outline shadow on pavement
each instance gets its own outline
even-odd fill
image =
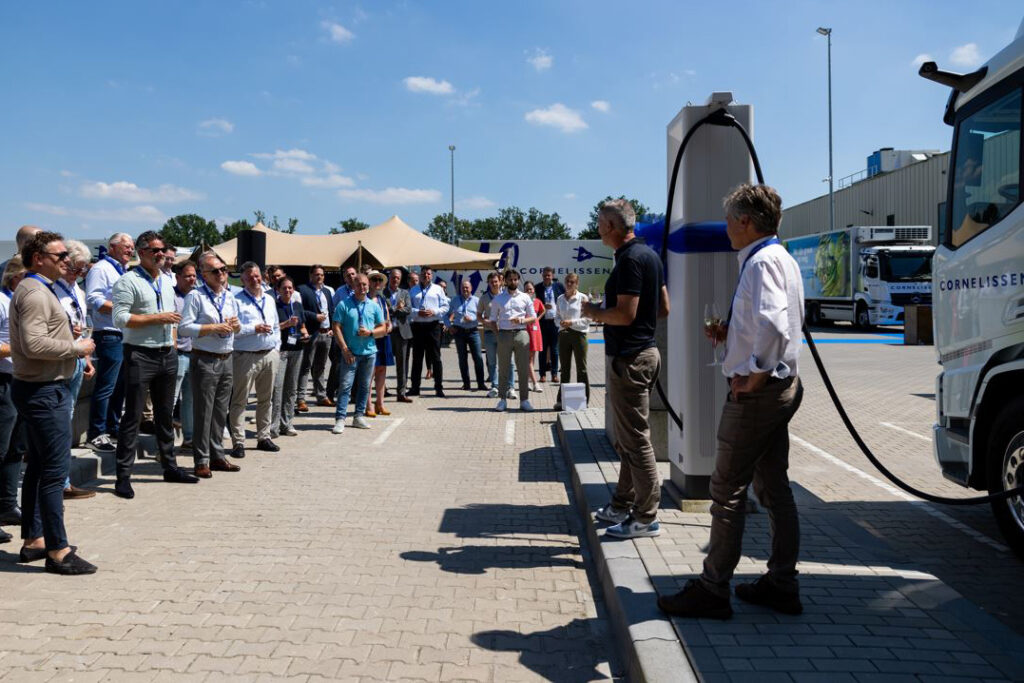
[[[583,619],[577,618],[565,625],[531,633],[519,633],[509,630],[493,630],[478,632],[471,637],[473,643],[488,650],[504,652],[520,652],[519,663],[547,680],[563,682],[578,682],[608,679],[608,672],[598,668],[607,662],[607,657],[603,653],[607,644],[595,631],[601,626],[597,618]],[[581,641],[587,643],[588,647],[580,648]]]
[[[471,504],[460,508],[450,508],[444,511],[438,531],[451,534],[459,538],[488,538],[508,536],[510,534],[557,534],[574,535],[567,516],[574,513],[567,504],[545,505],[485,504]]]
[[[401,554],[402,559],[420,562],[436,562],[442,571],[460,574],[485,574],[488,569],[521,569],[555,567],[569,567],[577,569],[584,569],[585,565],[580,557],[578,547],[566,545],[553,546],[525,545],[489,545],[479,546],[442,547],[435,553],[424,551],[408,551]]]
[[[536,482],[561,482],[562,478],[559,474],[553,461],[552,447],[540,447],[520,452],[519,457],[518,480],[525,483]]]

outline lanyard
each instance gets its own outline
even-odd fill
[[[153,290],[156,297],[158,313],[163,311],[162,300],[162,294],[158,282],[149,276],[145,269],[140,266],[136,266],[134,269],[142,278],[146,280]]]
[[[471,301],[471,299],[464,299],[461,308],[461,312],[463,317],[465,317],[467,313],[468,306]]]
[[[286,320],[296,314],[294,307],[294,304],[290,302],[286,303],[282,301],[278,297],[276,298],[278,314],[282,321]],[[289,329],[289,336],[293,336],[297,337],[297,330],[295,326],[291,326]],[[284,315],[285,313],[290,313],[286,318]]]
[[[752,249],[745,259],[741,267],[736,287],[737,292],[744,272],[748,263],[753,257],[757,253],[764,248],[774,244],[782,244],[776,235],[762,242]],[[733,312],[733,305],[731,302],[726,322],[726,326],[728,326]],[[735,300],[735,292],[733,298]]]
[[[314,290],[316,296],[318,312],[322,314],[327,312],[325,309],[326,304],[325,302],[327,299],[325,291],[323,287],[319,288],[321,289]]]
[[[219,322],[224,323],[223,312],[223,308],[225,304],[226,296],[227,292],[225,291],[221,293],[219,304],[210,289],[205,285],[203,285],[203,290],[215,307],[218,313]]]
[[[260,314],[262,320],[266,325],[266,319],[264,311],[265,300],[262,295],[258,304],[256,300],[248,290],[243,290],[244,295],[250,300],[257,309]]]
[[[363,324],[363,315],[366,306],[369,300],[367,297],[362,303],[357,305],[357,326],[362,328]]]
[[[118,274],[123,276],[125,273],[125,269],[120,263],[109,256],[104,256],[104,259],[108,262],[114,267]]]
[[[84,316],[78,298],[72,289],[67,286],[64,282],[57,280],[56,283],[68,296],[75,310],[80,321],[84,320]]]
[[[34,279],[43,284],[57,299],[59,304],[60,298],[52,286],[54,285],[41,276],[28,270],[26,277]],[[65,311],[64,311],[69,323],[69,327],[73,334],[74,325],[70,315]],[[76,306],[77,308],[77,301]]]

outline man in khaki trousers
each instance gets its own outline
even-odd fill
[[[235,296],[239,313],[240,330],[235,336],[232,357],[233,382],[229,415],[229,423],[233,446],[231,457],[243,458],[245,435],[244,414],[251,388],[255,386],[257,397],[256,423],[257,427],[257,450],[275,452],[281,450],[270,438],[273,393],[275,377],[279,364],[280,330],[276,304],[272,296],[263,291],[260,266],[250,261],[242,265],[241,278],[245,288]]]

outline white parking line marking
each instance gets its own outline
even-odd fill
[[[394,418],[393,420],[381,434],[374,440],[373,445],[382,445],[405,419],[406,418]]]
[[[936,509],[931,505],[910,495],[886,482],[871,475],[847,463],[839,458],[796,436],[791,433],[790,439],[819,457],[871,483],[896,497],[909,503],[924,512],[971,537],[975,540],[991,547],[1000,552],[1009,552],[1009,548],[967,525]]]
[[[924,436],[912,431],[888,422],[880,422],[881,425],[919,439],[930,443],[932,440],[930,437]]]
[[[506,423],[505,432],[505,444],[510,445],[514,444],[515,440],[515,422],[513,419],[509,419]]]

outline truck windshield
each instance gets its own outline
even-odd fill
[[[930,280],[932,273],[932,254],[890,254],[883,255],[880,259],[882,281],[901,281]]]

